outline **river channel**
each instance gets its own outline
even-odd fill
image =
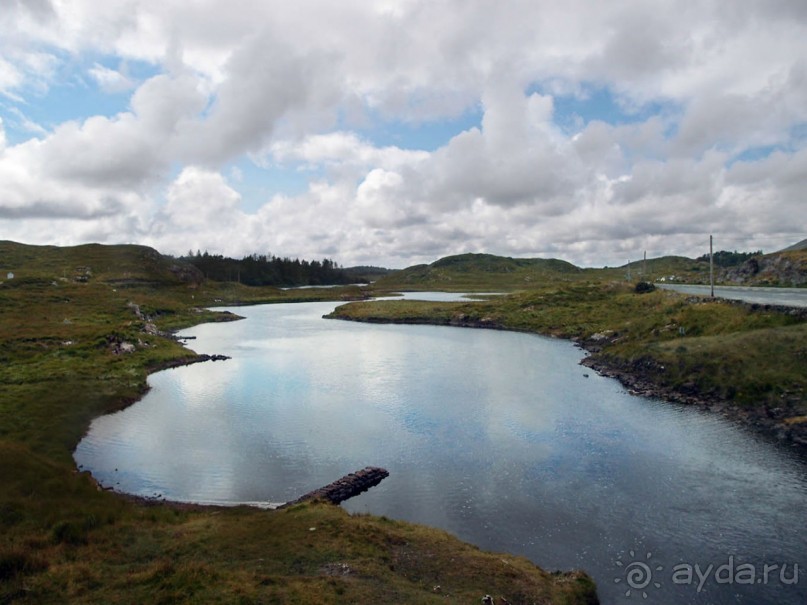
[[[344,508],[440,527],[484,549],[522,554],[546,569],[583,568],[595,578],[602,603],[804,604],[807,600],[807,468],[798,456],[718,416],[690,408],[629,395],[619,383],[578,365],[585,353],[568,342],[522,333],[430,326],[364,324],[322,319],[335,303],[265,305],[229,309],[247,319],[233,323],[201,325],[185,331],[194,350],[233,358],[164,371],[149,377],[151,389],[142,400],[123,411],[96,419],[75,453],[75,461],[108,487],[141,496],[220,504],[284,502],[367,465],[383,466],[391,475],[376,488],[343,504]]]

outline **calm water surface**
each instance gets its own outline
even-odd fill
[[[151,390],[140,402],[121,412],[97,419],[74,455],[103,484],[134,494],[213,503],[284,502],[366,465],[384,466],[392,473],[381,485],[344,504],[346,508],[440,527],[485,549],[518,553],[549,569],[583,568],[594,576],[602,602],[807,604],[807,469],[799,459],[720,418],[691,409],[628,395],[619,384],[578,365],[583,353],[569,343],[527,334],[430,326],[371,325],[321,319],[333,302],[232,308],[248,319],[235,323],[202,325],[187,331],[195,351],[230,355],[233,359],[169,370],[150,376]]]

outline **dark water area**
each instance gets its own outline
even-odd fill
[[[233,359],[168,370],[150,377],[151,390],[140,402],[121,412],[96,419],[74,457],[103,484],[126,493],[216,504],[286,502],[363,466],[382,466],[391,473],[379,486],[344,504],[344,508],[440,527],[484,549],[520,554],[549,570],[583,568],[595,578],[602,603],[807,604],[807,469],[800,458],[720,417],[694,409],[629,395],[619,384],[577,364],[585,353],[567,342],[527,334],[430,326],[371,325],[321,319],[334,303],[238,307],[245,321],[198,326],[184,333],[198,338],[190,344],[197,352],[225,354]]]

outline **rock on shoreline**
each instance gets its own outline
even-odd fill
[[[212,355],[204,354],[177,358],[165,361],[157,365],[153,370],[156,371],[180,367],[208,361],[221,361],[231,359],[229,356],[217,354]]]
[[[283,504],[278,508],[283,508],[311,500],[323,500],[337,505],[346,500],[356,496],[379,484],[389,473],[386,469],[368,466],[361,470],[349,474],[326,486],[308,493],[295,500]]]

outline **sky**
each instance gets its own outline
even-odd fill
[[[340,0],[107,0],[0,0],[0,238],[32,244],[139,243],[176,256],[199,250],[239,257],[254,253],[400,268],[464,252],[565,259],[581,266],[615,266],[647,256],[705,254],[712,234],[716,249],[776,251],[807,237],[807,5],[804,0]]]

